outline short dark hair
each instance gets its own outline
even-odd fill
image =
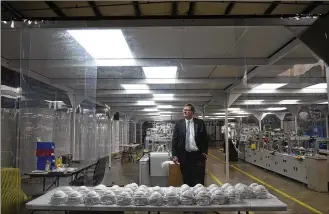
[[[195,107],[191,104],[189,103],[184,106],[187,107],[187,106],[190,107],[191,110],[194,114],[195,112]]]

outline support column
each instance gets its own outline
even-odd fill
[[[228,135],[228,107],[226,107],[225,110],[225,151],[226,155],[225,153],[226,170],[226,179],[228,183],[229,180],[229,152]]]

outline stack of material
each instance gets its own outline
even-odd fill
[[[148,198],[144,191],[137,190],[134,194],[133,199],[133,204],[137,206],[144,206],[148,204]]]
[[[124,187],[125,189],[128,188],[129,188],[134,192],[138,189],[138,185],[136,183],[133,183],[129,184]]]
[[[263,185],[259,185],[255,187],[254,186],[253,193],[253,194],[256,198],[263,199],[269,198],[269,195],[267,190]]]
[[[104,193],[107,189],[107,187],[105,185],[101,184],[97,186],[94,188],[94,190],[97,194],[98,192],[99,197],[100,196],[104,195]]]
[[[84,198],[84,204],[91,206],[91,205],[95,205],[100,203],[100,195],[94,191],[90,191]]]
[[[187,185],[185,184],[180,187],[180,191],[179,192],[181,196],[185,191],[190,190],[192,189]]]
[[[101,204],[108,205],[112,205],[117,203],[117,199],[115,193],[112,191],[108,189],[108,190],[105,191],[103,195],[102,197],[101,195]]]
[[[70,195],[68,195],[67,204],[72,205],[81,205],[79,204],[83,203],[83,198],[82,194],[77,191],[72,191]]]
[[[130,194],[130,195],[132,198],[134,193],[133,190],[129,188],[125,188],[122,190]]]
[[[158,192],[159,191],[154,191],[149,198],[149,200],[148,200],[150,205],[155,206],[160,206],[164,204],[164,199],[163,195]]]
[[[228,203],[228,199],[225,194],[224,191],[218,188],[212,188],[215,190],[212,194],[212,204],[216,205],[220,205]]]
[[[240,193],[241,199],[249,199],[253,197],[253,192],[251,188],[246,185],[242,184],[241,184],[237,186],[236,184],[235,188],[237,191],[239,195]]]
[[[169,187],[166,192],[165,201],[167,205],[174,206],[178,205],[180,202],[180,198],[178,192],[177,194],[177,189],[173,187]]]
[[[156,186],[152,188],[152,192],[157,192],[161,194],[163,197],[165,194],[165,193],[163,189],[158,186]]]
[[[62,190],[65,194],[69,195],[72,194],[73,190],[72,187],[70,187],[66,186],[68,187],[63,187]]]
[[[192,205],[196,202],[195,201],[194,195],[192,190],[187,190],[183,192],[182,192],[180,196],[180,198],[181,204],[186,205]]]
[[[202,190],[198,192],[196,196],[196,201],[197,205],[201,206],[205,206],[210,205],[211,201],[211,197],[209,193],[205,190]],[[201,188],[203,188],[202,186]]]
[[[207,187],[207,191],[209,192],[212,190],[210,189],[217,188],[219,187],[215,184],[211,184],[211,185]]]
[[[84,196],[88,194],[89,190],[89,188],[85,186],[81,186],[76,190]]]
[[[224,191],[224,192],[229,201],[229,203],[231,203],[235,204],[241,202],[241,197],[237,191],[233,186],[231,186],[227,187]]]
[[[132,202],[132,196],[126,191],[122,191],[117,197],[117,204],[121,206],[126,206],[131,204]]]
[[[60,191],[56,191],[52,196],[49,203],[53,205],[58,205],[66,203],[68,197],[66,193],[62,191],[58,190]]]
[[[114,191],[113,192],[117,197],[122,191],[122,187],[121,189],[118,185],[114,185],[114,186],[108,188],[108,190]]]

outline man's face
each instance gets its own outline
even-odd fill
[[[192,118],[194,113],[192,111],[190,106],[185,106],[183,110],[184,116],[186,119],[191,119]]]

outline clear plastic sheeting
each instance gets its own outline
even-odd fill
[[[16,115],[17,111],[16,109],[3,109],[2,107],[1,112],[1,167],[13,167],[15,163],[15,158],[17,139],[17,126],[16,128],[17,123],[17,119]]]

